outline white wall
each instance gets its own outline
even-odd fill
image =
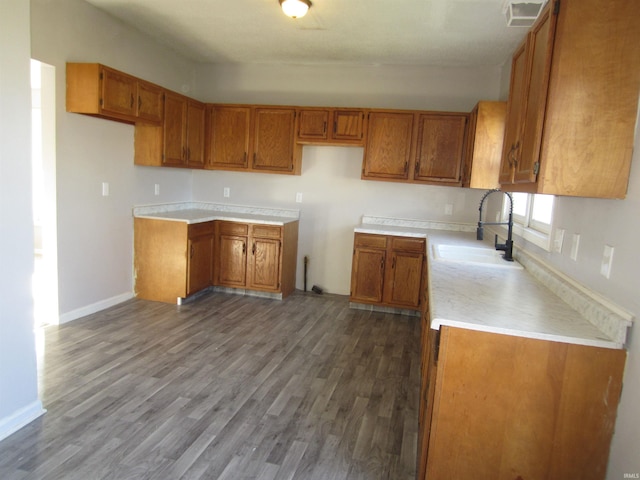
[[[640,321],[640,253],[638,249],[640,234],[640,137],[640,120],[636,124],[635,147],[627,195],[624,200],[614,200],[565,197],[556,197],[552,236],[557,228],[565,229],[564,244],[561,253],[549,253],[533,245],[516,238],[515,243],[544,259],[549,264],[594,291],[602,295],[634,315],[636,323]],[[640,474],[640,457],[637,452],[640,441],[640,408],[638,402],[640,398],[640,342],[637,325],[629,331],[627,348],[628,352],[623,389],[613,441],[607,478],[611,480],[622,479],[625,473]],[[615,247],[611,276],[607,279],[599,273],[605,244]],[[577,262],[570,259],[571,238],[574,233],[581,234],[580,245]],[[506,65],[503,72],[503,82],[502,99],[507,97],[510,65]]]
[[[177,91],[192,90],[195,65],[81,0],[31,0],[31,57],[56,67],[57,127],[57,158],[59,305],[61,321],[70,320],[128,298],[132,295],[132,278],[133,238],[131,208],[135,204],[191,200],[191,174],[189,170],[172,170],[133,166],[133,126],[65,112],[65,63],[69,61],[102,63]],[[102,182],[109,182],[110,196],[102,197]],[[161,185],[161,196],[153,196],[155,182]]]
[[[349,294],[354,227],[360,223],[362,214],[426,220],[473,223],[477,221],[477,206],[483,192],[457,188],[361,180],[363,148],[342,147],[304,146],[302,161],[302,175],[298,177],[253,173],[194,171],[193,194],[195,200],[225,202],[243,205],[276,206],[301,209],[298,255],[297,288],[303,289],[303,256],[310,256],[308,288],[315,284],[331,293]],[[270,65],[209,65],[198,68],[196,92],[200,98],[211,102],[281,104],[312,106],[352,106],[425,110],[470,111],[478,100],[498,98],[501,68],[454,69],[405,67],[369,67]],[[453,216],[444,216],[445,204],[453,204]],[[225,199],[222,195],[224,186],[231,188],[231,198]],[[303,193],[303,203],[295,203],[296,192]]]
[[[35,342],[33,326],[33,301],[31,297],[31,278],[33,271],[33,231],[31,189],[30,129],[31,107],[30,76],[29,3],[21,0],[0,0],[0,267],[0,394],[0,439],[41,413],[42,407],[38,399]]]

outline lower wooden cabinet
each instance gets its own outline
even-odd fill
[[[418,479],[471,478],[480,480],[563,479],[574,478],[600,480],[605,478],[610,446],[622,384],[622,378],[626,356],[625,351],[496,334],[444,326],[438,331],[423,332],[423,351],[418,464]],[[428,322],[423,322],[423,328],[428,328]]]
[[[192,224],[176,221],[142,218],[134,218],[134,244],[135,295],[143,299],[174,303],[213,285],[269,292],[288,296],[295,288],[298,228],[298,221],[290,222],[282,226],[220,221],[215,221]]]
[[[291,222],[281,226],[220,221],[216,223],[215,266],[214,285],[277,293],[282,293],[283,297],[291,293],[295,288],[295,277],[297,249],[298,222]]]
[[[141,218],[134,218],[134,259],[135,293],[137,297],[151,300],[174,303],[180,298],[184,298],[211,285],[213,257],[214,221],[189,225],[182,222]]]
[[[375,304],[414,309],[418,309],[422,299],[422,289],[425,266],[425,257],[426,241],[422,238],[402,237],[356,233],[354,240],[350,301],[360,303]]]

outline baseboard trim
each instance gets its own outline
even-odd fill
[[[38,400],[20,409],[11,415],[0,420],[0,441],[8,437],[47,412],[43,407],[41,402]]]
[[[133,292],[128,292],[106,299],[100,301],[80,308],[60,315],[59,319],[59,323],[62,324],[84,317],[126,301],[134,297]]]

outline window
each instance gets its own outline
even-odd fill
[[[513,216],[514,226],[513,233],[549,251],[550,247],[550,237],[553,214],[554,196],[550,195],[532,194],[515,192],[511,194],[513,198]],[[508,220],[509,206],[509,201],[505,198],[503,205],[503,221]]]

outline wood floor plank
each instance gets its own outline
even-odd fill
[[[418,318],[348,308],[348,297],[296,292],[282,301],[212,292],[179,306],[135,299],[64,325],[45,328],[44,362],[39,369],[42,402],[49,413],[0,443],[0,477],[4,480],[250,479],[279,480],[335,479],[400,480],[415,478],[419,368],[418,342],[420,325]]]

